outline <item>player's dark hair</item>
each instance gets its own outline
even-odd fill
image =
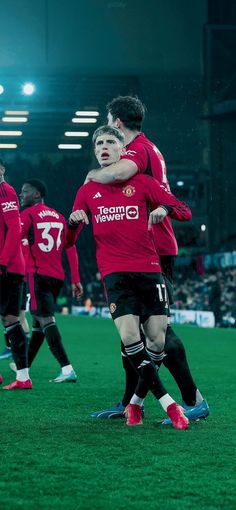
[[[92,141],[94,146],[98,137],[104,134],[111,135],[115,137],[124,145],[124,141],[125,139],[124,135],[122,131],[114,127],[110,127],[110,126],[105,125],[96,129],[93,134]]]
[[[145,107],[138,97],[128,96],[118,96],[108,103],[106,107],[108,112],[109,111],[115,121],[118,118],[123,122],[125,127],[133,131],[137,130],[141,130],[143,121],[145,116]]]
[[[36,189],[40,194],[43,199],[47,194],[47,188],[46,184],[42,181],[38,179],[30,179],[26,181],[25,180],[25,184],[28,184]]]
[[[0,158],[0,165],[4,167],[5,167],[3,160]]]

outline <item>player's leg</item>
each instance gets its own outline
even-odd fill
[[[164,365],[168,369],[175,380],[181,392],[183,402],[182,404],[186,409],[186,414],[190,420],[194,420],[207,417],[209,413],[209,407],[206,401],[201,394],[196,385],[193,379],[187,358],[186,352],[183,344],[181,340],[175,333],[170,324],[168,324],[165,342],[165,353],[166,355],[163,360]],[[174,261],[175,257],[171,256],[161,256],[161,265],[165,275],[165,281],[170,305],[174,303],[173,294],[173,277]],[[169,421],[165,420],[164,424],[169,424]]]
[[[91,415],[94,418],[103,418],[107,419],[114,418],[124,418],[124,414],[125,408],[128,405],[138,383],[139,375],[130,362],[129,357],[127,356],[123,342],[121,340],[121,355],[122,363],[125,373],[125,388],[123,397],[120,402],[105,409],[93,412]],[[110,292],[110,297],[111,313],[115,306],[116,300],[120,298],[119,294],[120,292],[120,283],[122,283],[123,273],[115,273],[105,277],[104,282],[106,296],[108,291]]]
[[[35,292],[37,304],[37,316],[49,347],[50,351],[58,362],[61,368],[61,371],[59,375],[50,381],[57,383],[62,382],[76,382],[77,376],[70,362],[62,342],[62,338],[54,316],[54,311],[55,303],[63,284],[63,281],[57,279],[40,275],[34,275],[35,287]]]
[[[39,320],[35,317],[33,315],[32,324],[32,333],[30,338],[28,341],[28,364],[29,370],[32,365],[32,364],[40,349],[45,337],[43,330],[41,327]],[[16,372],[16,366],[14,362],[10,362],[9,366],[12,370]]]
[[[13,383],[6,386],[3,388],[8,390],[15,389],[32,389],[32,383],[29,377],[27,355],[27,340],[19,320],[20,308],[22,298],[23,278],[21,275],[13,274],[8,274],[5,282],[7,287],[6,292],[8,302],[4,314],[4,324],[10,340],[13,358],[16,365],[16,379]]]
[[[30,329],[28,321],[26,317],[27,302],[29,299],[29,295],[27,292],[27,286],[26,281],[23,282],[22,299],[20,311],[20,322],[27,338],[29,341],[30,335]]]
[[[39,351],[43,343],[45,336],[43,329],[41,326],[39,319],[37,317],[33,316],[32,327],[32,332],[29,344],[28,353],[28,362],[29,368],[31,367],[33,362]]]
[[[169,413],[175,408],[176,419],[174,425],[177,428],[187,428],[189,422],[184,416],[181,410],[166,391],[160,379],[155,366],[147,352],[145,347],[140,337],[140,316],[150,310],[150,301],[158,317],[153,322],[153,328],[157,331],[155,339],[155,349],[160,352],[164,346],[167,318],[165,308],[165,300],[162,294],[162,286],[165,288],[161,275],[144,273],[127,273],[121,278],[119,277],[111,286],[106,287],[109,305],[112,313],[112,317],[125,347],[125,351],[131,363],[140,376],[164,409]],[[125,408],[128,415],[127,424],[133,425],[141,422],[142,410],[141,406],[131,403]],[[139,410],[139,417],[133,415],[133,411]]]
[[[0,300],[1,314],[1,318],[4,329],[4,336],[5,346],[1,353],[0,354],[0,360],[8,359],[12,357],[11,347],[10,340],[9,336],[5,328],[4,321],[5,310],[8,302],[9,296],[9,288],[7,288],[7,275],[3,274],[0,274]]]
[[[185,429],[188,425],[188,421],[184,416],[181,410],[176,404],[172,398],[167,392],[160,380],[154,364],[150,358],[139,336],[139,317],[130,315],[114,318],[114,322],[118,330],[125,347],[126,353],[134,367],[137,371],[139,375],[144,381],[146,385],[151,391],[155,397],[160,403],[162,407],[173,420],[173,423],[176,428]],[[137,425],[142,423],[142,403],[131,400],[130,404],[126,407],[127,425]],[[158,323],[156,320],[156,325],[158,328]],[[162,345],[159,343],[158,348]]]
[[[25,314],[26,308],[27,298],[26,283],[25,281],[23,282],[22,299],[20,312],[19,319],[22,327],[24,331],[26,337],[29,342],[30,333],[30,330],[28,322]],[[11,345],[10,342],[9,335],[10,334],[5,331],[4,330],[5,342],[6,346],[4,350],[0,355],[0,360],[3,359],[8,359],[12,357]],[[14,362],[10,364],[11,368],[16,372],[16,367]]]
[[[185,349],[180,338],[176,335],[171,326],[168,326],[167,330],[165,350],[166,356],[163,361],[163,363],[168,369],[175,380],[181,392],[183,401],[181,405],[185,410],[185,414],[191,422],[193,421],[205,418],[209,415],[209,407],[207,402],[198,389],[193,379],[188,363]],[[171,424],[169,420],[164,420],[163,425],[167,425]]]

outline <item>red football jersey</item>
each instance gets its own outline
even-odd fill
[[[64,271],[62,263],[62,251],[66,246],[66,236],[67,228],[65,220],[62,214],[42,203],[39,203],[25,209],[21,214],[22,230],[22,243],[28,245],[28,250],[26,250],[26,270],[28,274],[33,272],[62,280],[64,279]],[[69,249],[67,254],[72,276],[72,282],[77,284],[80,280],[78,270],[78,258],[75,246],[74,247]]]
[[[0,264],[7,266],[7,271],[11,273],[24,274],[25,271],[25,267],[21,243],[21,230],[19,208],[19,202],[14,188],[4,181],[0,185]]]
[[[151,141],[147,139],[144,133],[140,133],[136,138],[125,147],[121,158],[129,159],[133,161],[137,164],[140,173],[146,173],[153,176],[153,177],[170,192],[170,189],[167,177],[166,167],[164,157],[155,145]],[[177,255],[178,251],[178,245],[174,233],[170,217],[166,217],[162,222],[153,226],[153,236],[156,249],[159,255]]]
[[[78,190],[73,207],[74,211],[80,209],[91,214],[94,236],[96,244],[96,252],[98,267],[102,277],[113,272],[160,272],[161,270],[152,235],[148,231],[148,222],[147,205],[149,201],[157,206],[161,204],[172,207],[171,216],[180,220],[186,220],[191,218],[191,213],[187,205],[175,198],[172,194],[167,192],[151,177],[144,175],[136,175],[124,183],[108,184],[103,184],[90,181]],[[72,230],[71,239],[74,235]]]

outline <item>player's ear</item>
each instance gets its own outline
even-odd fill
[[[120,129],[123,124],[121,120],[118,118],[117,118],[115,122],[115,127],[119,129]]]

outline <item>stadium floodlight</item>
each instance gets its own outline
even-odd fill
[[[178,181],[177,182],[177,186],[182,187],[184,186],[184,181],[180,181],[182,180]]]
[[[82,118],[76,117],[77,118],[72,118],[72,122],[75,123],[96,123],[98,119],[90,117],[86,117]]]
[[[3,113],[6,115],[14,115],[19,116],[17,115],[22,115],[24,116],[29,115],[29,111],[18,110],[12,111],[14,110],[7,110]]]
[[[25,123],[29,120],[28,119],[27,117],[2,117],[2,121],[4,122],[13,123],[11,122],[18,123]]]
[[[95,117],[99,116],[99,112],[97,111],[77,111],[74,113],[78,116],[91,117]]]
[[[11,143],[7,144],[8,143],[4,144],[0,143],[0,148],[3,149],[13,149],[17,148],[17,144],[9,144]]]
[[[22,90],[24,95],[32,95],[35,91],[35,85],[32,83],[28,82],[26,83],[22,86]]]
[[[204,232],[206,231],[206,226],[207,225],[203,224],[201,226],[201,231]]]
[[[23,132],[22,134],[22,131],[4,131],[0,130],[0,136],[22,136]]]
[[[0,84],[0,95],[4,93],[4,89],[3,85]]]
[[[80,144],[59,144],[58,147],[60,149],[81,149],[82,147],[82,145]]]
[[[89,132],[85,131],[86,132],[80,131],[66,131],[64,134],[65,136],[70,137],[70,136],[73,137],[85,137],[89,136]]]

